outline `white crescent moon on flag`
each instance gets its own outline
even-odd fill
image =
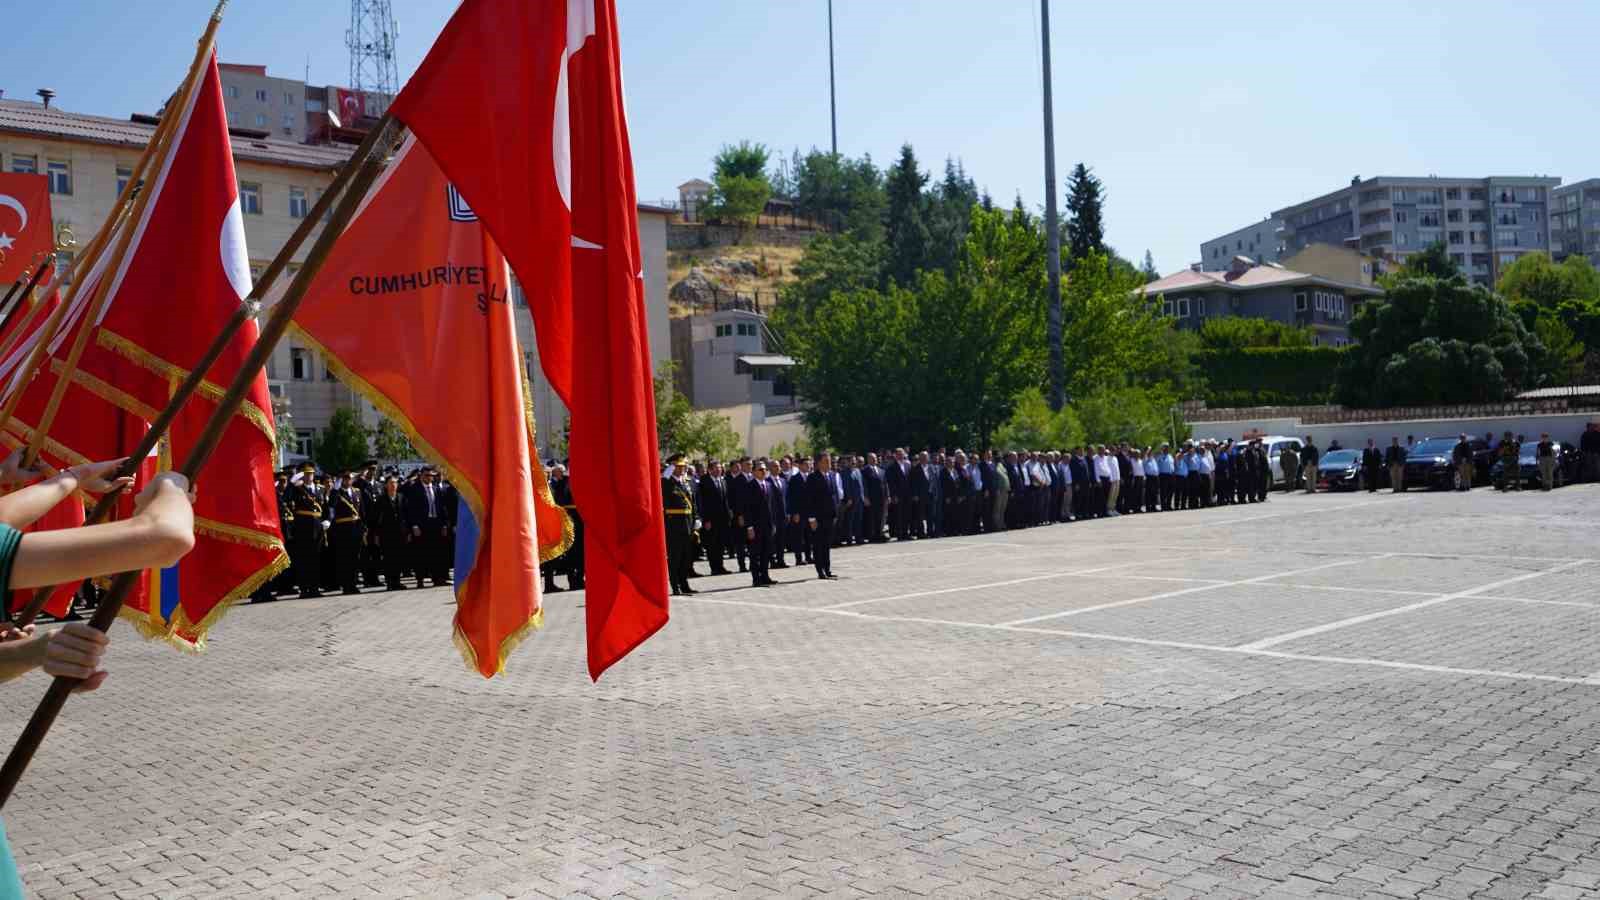
[[[21,202],[14,197],[9,195],[0,194],[0,206],[9,207],[15,211],[19,217],[21,224],[18,231],[25,230],[28,222],[28,218],[26,209]]]

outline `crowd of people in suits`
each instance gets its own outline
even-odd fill
[[[913,455],[904,448],[859,454],[742,458],[728,461],[708,460],[689,466],[681,454],[673,456],[663,482],[670,574],[674,593],[693,594],[694,561],[704,558],[712,575],[728,574],[730,560],[758,586],[771,585],[770,569],[810,565],[825,579],[832,578],[831,547],[965,535],[1124,515],[1265,501],[1273,480],[1268,452],[1260,441],[1188,442],[1141,448],[1127,444],[1089,446],[1057,451],[919,451]]]

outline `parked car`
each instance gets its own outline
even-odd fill
[[[1366,476],[1361,466],[1362,451],[1357,449],[1339,449],[1325,452],[1320,459],[1318,467],[1318,489],[1330,491],[1359,491],[1367,488]],[[1390,483],[1387,466],[1380,469],[1378,487],[1383,488],[1389,487]]]
[[[1284,436],[1263,436],[1259,438],[1267,450],[1272,478],[1272,482],[1268,489],[1286,489],[1287,485],[1280,457],[1282,450],[1286,447],[1291,447],[1298,453],[1302,447],[1302,442],[1299,438]],[[1236,443],[1241,445],[1248,442],[1252,438],[1240,438]]]
[[[1441,489],[1460,489],[1461,485],[1459,468],[1453,464],[1453,451],[1459,441],[1459,437],[1431,437],[1418,442],[1409,452],[1404,465],[1403,476],[1405,486]],[[1474,483],[1481,484],[1489,483],[1491,467],[1494,461],[1494,452],[1482,438],[1469,437],[1468,442],[1474,461]]]
[[[1555,446],[1557,463],[1553,480],[1555,488],[1578,481],[1581,467],[1581,453],[1575,444],[1556,441]],[[1539,441],[1525,441],[1521,446],[1519,460],[1520,476],[1525,486],[1537,488],[1541,486],[1536,456]],[[1503,460],[1496,459],[1491,470],[1491,482],[1500,486],[1504,467]]]

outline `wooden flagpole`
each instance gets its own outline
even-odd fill
[[[112,479],[134,475],[140,464],[155,448],[180,410],[187,404],[221,354],[226,351],[239,330],[254,314],[256,305],[267,294],[293,257],[360,168],[359,162],[370,155],[390,120],[386,114],[369,132],[348,163],[343,167],[254,285],[250,295],[239,307],[205,352],[174,390],[165,408],[149,426],[141,442],[114,474]],[[16,618],[17,627],[24,627],[34,621],[57,586],[49,586],[37,590]],[[120,487],[102,496],[86,519],[85,525],[99,524],[109,518],[120,492]]]
[[[230,422],[287,329],[310,284],[386,163],[390,147],[380,136],[378,151],[359,161],[359,169],[284,297],[274,306],[259,337],[179,470],[192,484],[219,443]],[[6,803],[79,679],[56,677],[0,769],[0,809]],[[103,632],[108,630],[140,575],[138,571],[118,574],[88,624]],[[392,129],[386,124],[381,130],[387,137]]]

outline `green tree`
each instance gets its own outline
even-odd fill
[[[1458,265],[1451,259],[1443,242],[1436,242],[1423,249],[1408,255],[1400,266],[1380,279],[1380,283],[1386,288],[1409,279],[1430,277],[1440,279],[1447,279],[1462,274]]]
[[[1336,394],[1345,405],[1382,407],[1406,404],[1437,404],[1502,400],[1515,391],[1538,386],[1542,378],[1538,368],[1547,350],[1501,297],[1478,285],[1471,285],[1458,273],[1441,278],[1412,267],[1418,253],[1386,287],[1384,298],[1364,304],[1351,322],[1351,335],[1357,342],[1341,363]]]
[[[994,432],[990,445],[1002,451],[1018,450],[1063,449],[1081,445],[1084,440],[1084,432],[1076,414],[1070,406],[1052,412],[1041,388],[1035,386],[1025,389],[1014,398],[1012,415]]]
[[[1585,367],[1586,347],[1576,336],[1573,330],[1552,310],[1541,310],[1532,330],[1545,350],[1536,366],[1541,376],[1541,383],[1549,385],[1563,385],[1575,383],[1582,378]]]
[[[926,219],[927,199],[923,192],[929,176],[920,171],[912,146],[902,145],[899,159],[886,178],[885,189],[887,204],[885,224],[886,258],[885,278],[901,285],[911,285],[917,272],[927,267],[931,238]]]
[[[342,473],[361,467],[370,454],[368,443],[369,431],[359,422],[353,409],[346,407],[335,410],[328,425],[314,443],[312,457],[324,471]]]
[[[1109,257],[1096,251],[1082,258],[1063,280],[1063,352],[1069,400],[1109,387],[1120,387],[1134,380],[1143,380],[1170,360],[1164,342],[1171,324],[1159,314],[1159,304],[1147,301],[1142,292],[1143,279],[1133,267],[1113,266]]]
[[[943,180],[930,194],[928,227],[930,239],[927,261],[928,267],[953,273],[971,222],[973,208],[982,204],[975,184],[957,160],[947,158]],[[992,203],[983,209],[992,209]]]
[[[1187,428],[1176,422],[1173,411],[1177,398],[1165,385],[1147,387],[1132,386],[1101,389],[1078,399],[1071,406],[1081,423],[1088,440],[1094,443],[1106,443],[1126,441],[1139,446],[1150,446],[1174,439],[1174,427],[1183,428],[1177,438],[1187,437]]]
[[[1274,320],[1249,317],[1226,316],[1206,319],[1199,331],[1199,338],[1204,349],[1238,349],[1246,347],[1308,347],[1313,345],[1312,330],[1308,327],[1299,327]]]
[[[684,395],[673,387],[675,363],[664,360],[654,377],[654,387],[659,450],[663,459],[677,451],[695,458],[709,457],[727,458],[738,454],[742,441],[726,416],[713,410],[695,410]]]
[[[1067,235],[1066,254],[1072,265],[1092,253],[1110,255],[1104,240],[1103,210],[1104,194],[1102,183],[1083,162],[1079,162],[1068,177],[1066,204],[1068,215],[1066,226]]]
[[[798,212],[837,232],[847,232],[863,240],[872,241],[881,237],[886,204],[882,174],[867,155],[855,160],[814,149],[795,166],[795,198]]]
[[[1146,283],[1155,282],[1161,278],[1159,271],[1156,267],[1151,251],[1147,248],[1140,270],[1145,279]]]
[[[1552,262],[1548,254],[1537,252],[1523,255],[1504,270],[1497,285],[1497,291],[1510,302],[1528,301],[1543,309],[1555,310],[1565,301],[1576,301],[1582,304],[1600,303],[1600,274],[1585,256],[1577,255],[1569,256],[1559,264]]]
[[[388,461],[419,459],[419,455],[404,430],[397,424],[386,417],[381,419],[376,427],[371,431],[373,452],[377,458]]]
[[[767,148],[761,144],[742,141],[737,145],[724,145],[714,161],[713,186],[705,206],[705,214],[711,219],[733,222],[743,227],[753,226],[773,193],[766,171],[769,155]]]
[[[811,241],[802,257],[792,268],[793,279],[781,289],[782,302],[774,318],[774,325],[782,331],[784,314],[796,312],[808,313],[832,294],[876,287],[880,283],[883,266],[883,250],[881,242],[860,239],[847,235],[821,235]]]

